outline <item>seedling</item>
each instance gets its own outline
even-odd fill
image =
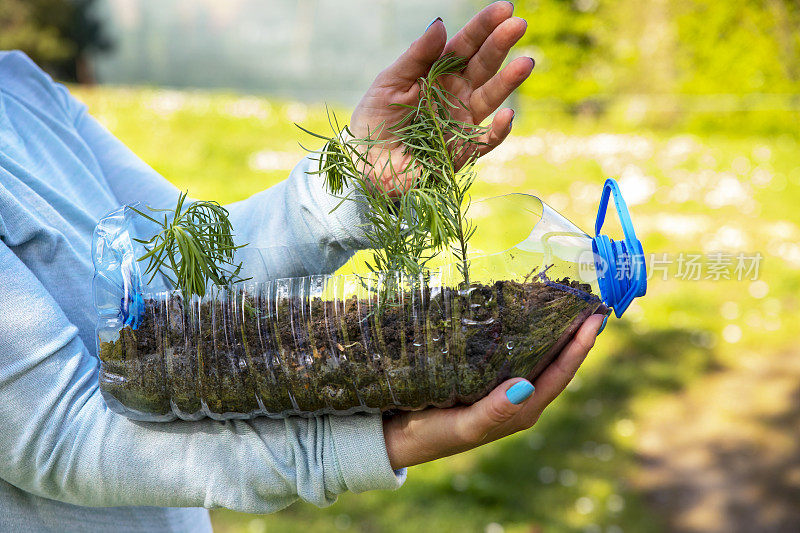
[[[330,192],[341,195],[347,188],[351,193],[342,197],[342,201],[353,200],[366,203],[369,226],[367,234],[373,253],[367,268],[376,271],[398,271],[414,276],[420,274],[430,259],[447,248],[452,250],[465,284],[469,286],[468,242],[476,230],[467,215],[470,203],[468,192],[475,179],[474,168],[479,148],[483,143],[479,140],[488,128],[457,120],[455,116],[459,110],[466,111],[468,107],[457,96],[445,89],[442,82],[448,76],[459,76],[467,61],[450,53],[436,61],[426,76],[419,79],[419,102],[415,105],[391,104],[406,109],[407,113],[394,125],[383,124],[364,138],[355,138],[348,126],[340,127],[334,113],[329,113],[332,136],[326,136],[301,128],[308,133],[327,142],[318,155],[319,167],[316,172],[322,175]],[[395,141],[403,145],[403,162],[392,161],[388,148]],[[375,186],[378,181],[395,186]]]
[[[213,201],[197,201],[184,206],[188,192],[180,193],[175,210],[148,207],[149,212],[164,213],[163,220],[159,220],[136,208],[130,208],[141,216],[157,225],[161,230],[148,240],[134,239],[144,245],[147,251],[137,261],[148,261],[144,276],[150,275],[149,284],[159,273],[176,289],[181,289],[188,300],[193,295],[203,297],[209,284],[224,286],[244,280],[238,276],[243,264],[234,264],[234,251],[246,245],[235,245],[227,209]]]

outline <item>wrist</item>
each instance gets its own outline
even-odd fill
[[[401,415],[383,418],[383,430],[386,449],[390,464],[392,469],[396,470],[410,466],[407,454],[409,447],[407,444],[406,424],[401,422],[406,418]]]
[[[404,412],[383,420],[384,436],[389,461],[393,469],[405,468],[431,461],[465,451],[476,446],[464,440],[457,429],[459,415],[464,412],[464,408],[455,407],[447,409],[430,408],[420,411]]]

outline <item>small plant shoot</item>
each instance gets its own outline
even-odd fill
[[[467,110],[466,104],[442,86],[442,82],[446,76],[459,76],[466,64],[466,60],[450,53],[436,61],[427,76],[419,78],[419,102],[415,105],[392,104],[406,109],[407,113],[395,124],[384,124],[364,138],[355,138],[348,126],[341,127],[333,113],[329,113],[332,137],[319,134],[300,127],[308,133],[327,142],[319,153],[319,170],[330,192],[339,195],[349,190],[342,200],[366,202],[369,225],[367,233],[373,253],[369,269],[377,271],[398,271],[414,276],[419,275],[431,258],[449,248],[456,259],[465,285],[470,285],[468,253],[468,243],[475,230],[467,215],[470,201],[468,192],[475,179],[475,167],[481,137],[489,128],[457,120],[454,116],[457,110]],[[392,161],[388,148],[389,143],[400,143],[404,148],[402,161]],[[395,138],[388,141],[384,138],[387,132]]]
[[[201,201],[190,203],[184,208],[188,192],[183,192],[179,196],[175,210],[148,208],[151,213],[163,213],[163,221],[134,207],[130,208],[141,216],[157,225],[160,231],[148,240],[133,239],[145,246],[147,251],[137,261],[148,261],[144,276],[150,275],[149,284],[159,273],[176,289],[181,289],[187,299],[194,295],[203,297],[209,284],[224,286],[243,280],[238,276],[242,266],[233,264],[235,251],[245,245],[235,245],[227,209],[213,201]]]

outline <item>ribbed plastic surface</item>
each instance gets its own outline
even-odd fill
[[[561,284],[530,264],[539,256],[518,250],[471,261],[476,283],[468,289],[459,288],[460,276],[454,266],[444,266],[412,280],[397,273],[315,276],[240,283],[228,288],[214,288],[204,297],[185,301],[179,291],[148,291],[142,285],[130,236],[130,213],[123,209],[102,220],[95,233],[94,255],[96,266],[94,296],[99,318],[97,331],[101,389],[110,408],[137,420],[160,421],[209,417],[220,419],[295,415],[342,414],[474,403],[507,378],[521,376],[535,379],[591,313],[608,311],[589,286],[571,280]]]

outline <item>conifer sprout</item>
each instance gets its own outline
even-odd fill
[[[205,296],[207,286],[211,283],[222,286],[245,280],[238,276],[243,264],[233,264],[235,250],[247,245],[235,245],[228,211],[215,201],[201,201],[190,203],[184,210],[184,205],[188,192],[183,192],[179,196],[175,209],[157,209],[148,206],[148,210],[155,213],[164,212],[163,222],[132,206],[136,213],[157,225],[161,230],[148,240],[133,239],[146,247],[146,252],[137,261],[148,261],[144,276],[150,275],[149,284],[159,272],[175,289],[181,289],[187,300],[193,295]]]
[[[350,199],[367,203],[367,216],[370,227],[367,234],[372,250],[372,262],[367,265],[372,271],[398,271],[413,276],[419,275],[432,257],[449,247],[456,259],[464,284],[469,286],[468,242],[476,230],[467,216],[470,201],[468,192],[474,181],[478,147],[484,144],[478,139],[489,129],[454,119],[454,110],[467,110],[466,104],[441,86],[445,76],[459,76],[467,61],[450,53],[437,60],[426,76],[419,78],[420,93],[417,105],[391,104],[408,110],[402,119],[393,125],[381,124],[377,131],[363,138],[355,138],[347,125],[341,128],[333,112],[327,112],[333,135],[328,137],[297,126],[327,143],[318,153],[319,167],[316,173],[323,175],[329,192],[341,195],[348,186],[350,191],[341,201]],[[388,154],[389,143],[400,143],[403,147],[403,162],[395,165]],[[374,185],[376,181],[395,184],[410,182],[411,187],[382,187]],[[383,128],[396,139],[382,139]],[[393,180],[377,179],[388,172]]]

